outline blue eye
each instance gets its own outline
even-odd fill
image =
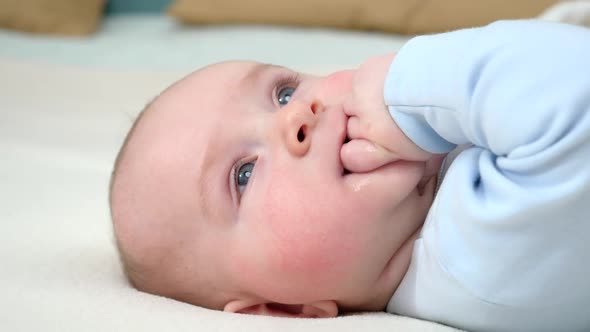
[[[249,162],[240,166],[236,173],[236,182],[238,191],[241,193],[245,190],[245,187],[248,183],[253,171],[254,166],[255,162]]]
[[[281,107],[287,105],[295,91],[295,87],[284,87],[280,89],[279,89],[277,94],[277,98],[278,102]]]

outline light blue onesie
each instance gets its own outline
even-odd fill
[[[458,155],[447,172],[419,237],[416,241],[409,270],[387,306],[387,311],[442,323],[473,331],[590,331],[590,29],[559,24],[530,21],[501,21],[485,27],[414,38],[402,48],[391,65],[385,85],[385,99],[392,117],[406,135],[424,149],[431,152],[449,152],[461,143],[474,145]]]

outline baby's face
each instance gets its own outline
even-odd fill
[[[350,93],[355,71],[341,71],[325,77],[298,74],[285,68],[248,62],[233,62],[214,65],[194,73],[172,86],[153,102],[142,118],[129,142],[113,192],[113,207],[116,231],[121,242],[134,258],[153,267],[143,283],[153,292],[218,309],[239,310],[229,304],[236,301],[300,304],[326,300],[334,301],[342,309],[382,309],[405,272],[409,260],[412,240],[422,223],[432,200],[432,195],[420,195],[416,188],[424,173],[424,163],[399,161],[368,173],[350,174],[343,169],[339,154],[347,134],[347,117],[343,110],[343,103]]]

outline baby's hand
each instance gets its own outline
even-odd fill
[[[341,150],[341,157],[344,167],[353,172],[369,172],[389,163],[399,160],[426,161],[433,155],[418,147],[403,133],[392,119],[384,102],[383,92],[385,79],[390,65],[396,54],[390,54],[371,58],[363,63],[356,72],[354,77],[351,96],[344,105],[344,111],[349,116],[348,125],[348,135],[351,141],[344,144]]]

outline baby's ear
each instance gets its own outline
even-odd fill
[[[307,304],[292,304],[270,303],[264,303],[254,302],[250,300],[232,300],[224,306],[224,311],[229,312],[271,316],[290,317],[313,318],[323,318],[336,317],[338,313],[338,308],[336,302],[331,300],[319,301]]]

